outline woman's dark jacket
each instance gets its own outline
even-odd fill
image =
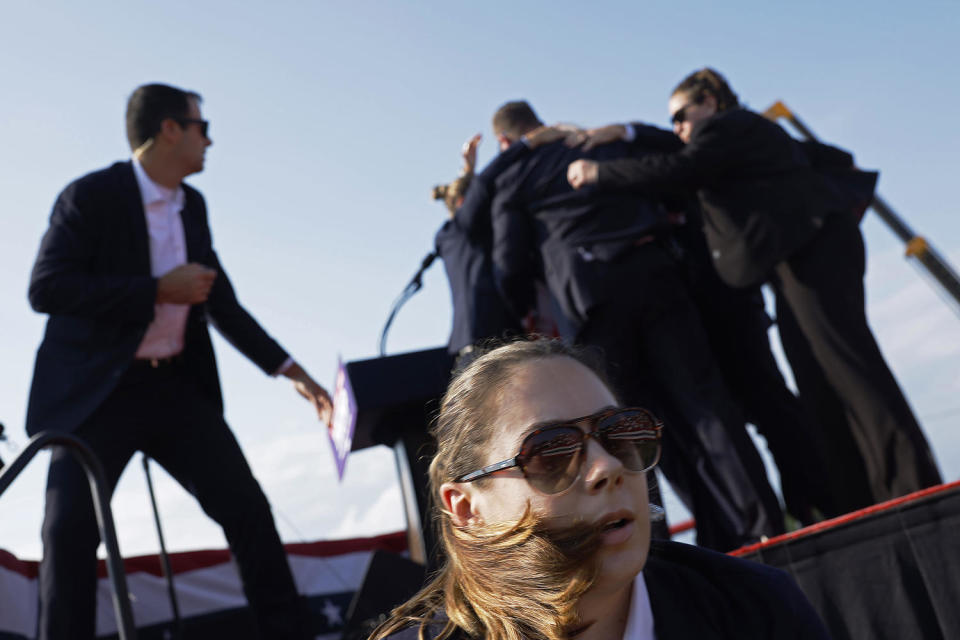
[[[703,210],[705,232],[717,272],[727,284],[740,287],[764,282],[774,265],[784,260],[812,238],[829,214],[863,211],[871,197],[877,174],[853,170],[850,155],[826,145],[804,148],[778,125],[761,116],[743,108],[718,113],[695,126],[689,143],[673,153],[651,154],[641,158],[627,158],[600,163],[597,188],[663,192],[696,190]],[[644,127],[639,127],[636,143],[645,144]]]
[[[657,640],[826,640],[830,637],[819,617],[793,580],[781,570],[689,545],[672,542],[653,541],[644,574],[653,614]],[[411,627],[391,636],[390,640],[417,640],[419,627]],[[437,623],[428,628],[426,637],[432,639],[441,631],[444,620],[441,616]],[[469,640],[465,634],[454,634],[454,640]]]

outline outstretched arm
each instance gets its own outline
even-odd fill
[[[575,189],[594,184],[603,189],[647,190],[654,192],[693,190],[701,186],[704,180],[722,170],[729,159],[729,144],[723,140],[721,131],[704,128],[695,140],[672,151],[658,151],[651,153],[642,153],[636,157],[629,157],[599,162],[588,160],[577,160],[568,166],[568,180]],[[663,130],[652,129],[641,134],[657,140],[662,150],[669,142]],[[643,150],[637,145],[638,152]]]
[[[292,362],[281,374],[293,381],[295,390],[313,405],[321,422],[329,425],[332,418],[332,401],[326,390],[320,385],[296,362]]]

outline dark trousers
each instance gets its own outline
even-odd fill
[[[691,291],[702,317],[707,337],[723,378],[734,400],[742,410],[747,421],[753,424],[764,438],[779,471],[784,502],[787,510],[797,518],[808,524],[815,520],[814,508],[829,517],[843,513],[836,507],[823,470],[826,465],[824,449],[826,445],[815,422],[795,395],[788,388],[771,349],[768,332],[771,322],[767,313],[760,288],[734,289],[722,283],[705,255],[696,274],[692,274]]]
[[[844,492],[844,476],[864,472],[871,502],[880,502],[942,482],[929,446],[899,386],[884,359],[866,320],[863,281],[865,269],[865,252],[861,233],[851,216],[836,215],[826,218],[824,226],[811,242],[776,267],[776,290],[780,305],[790,310],[784,346],[793,367],[795,358],[802,397],[809,392],[820,406],[821,415],[836,415],[838,402],[846,414],[846,421],[832,418],[825,436],[836,440],[828,472],[839,492]],[[860,458],[850,458],[849,453],[854,447]],[[855,477],[847,480],[855,485],[859,480]]]
[[[623,288],[620,296],[590,311],[587,323],[578,334],[578,342],[602,349],[607,360],[612,381],[624,402],[649,407],[665,416],[664,447],[661,468],[697,520],[698,544],[725,551],[783,531],[783,519],[777,499],[769,485],[762,461],[744,427],[743,418],[729,397],[713,359],[699,317],[673,260],[654,243],[636,248],[617,262],[610,275]]]
[[[262,638],[302,638],[299,599],[268,503],[251,472],[239,446],[216,405],[201,393],[187,370],[176,364],[156,369],[137,362],[123,377],[118,388],[76,432],[102,461],[111,494],[128,460],[139,450],[152,457],[197,499],[204,511],[222,526],[238,565],[247,598],[256,617]],[[88,483],[81,467],[66,450],[55,450],[49,468],[43,534],[44,553],[40,568],[40,640],[93,639],[95,627],[96,548],[100,542]]]

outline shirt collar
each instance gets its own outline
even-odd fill
[[[643,572],[641,571],[634,580],[629,614],[623,640],[655,640],[653,614]]]
[[[157,203],[175,204],[178,210],[182,209],[185,198],[183,188],[179,185],[175,190],[158,184],[151,179],[137,157],[133,157],[131,161],[145,210],[149,205]]]

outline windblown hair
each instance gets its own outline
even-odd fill
[[[185,119],[189,111],[189,99],[201,102],[201,97],[198,93],[163,84],[147,84],[139,87],[129,96],[126,112],[126,126],[127,136],[131,149],[136,150],[159,132],[163,121],[167,119]]]
[[[740,107],[738,98],[722,75],[714,69],[706,67],[687,76],[674,90],[672,94],[684,93],[697,103],[701,103],[707,95],[713,96],[717,102],[717,111],[724,111]]]
[[[589,353],[578,351],[555,339],[518,340],[492,349],[475,359],[454,377],[442,401],[440,411],[432,430],[437,442],[437,453],[430,466],[430,481],[435,523],[447,560],[431,580],[413,599],[395,609],[370,638],[378,640],[407,627],[419,624],[421,640],[432,623],[442,625],[437,640],[449,638],[459,630],[469,636],[491,640],[564,640],[577,625],[576,601],[591,587],[597,571],[596,552],[600,544],[600,535],[594,526],[583,524],[557,531],[528,510],[517,523],[455,527],[449,513],[443,511],[439,491],[442,484],[482,466],[503,393],[518,365],[554,357],[568,357],[580,362],[605,379]]]
[[[531,130],[543,124],[527,101],[511,101],[503,105],[495,112],[492,122],[492,129],[496,135],[505,135],[514,142]]]
[[[474,176],[474,171],[470,170],[464,172],[451,182],[447,184],[434,186],[431,193],[433,200],[443,200],[451,217],[453,217],[463,201],[468,188],[471,183]]]

